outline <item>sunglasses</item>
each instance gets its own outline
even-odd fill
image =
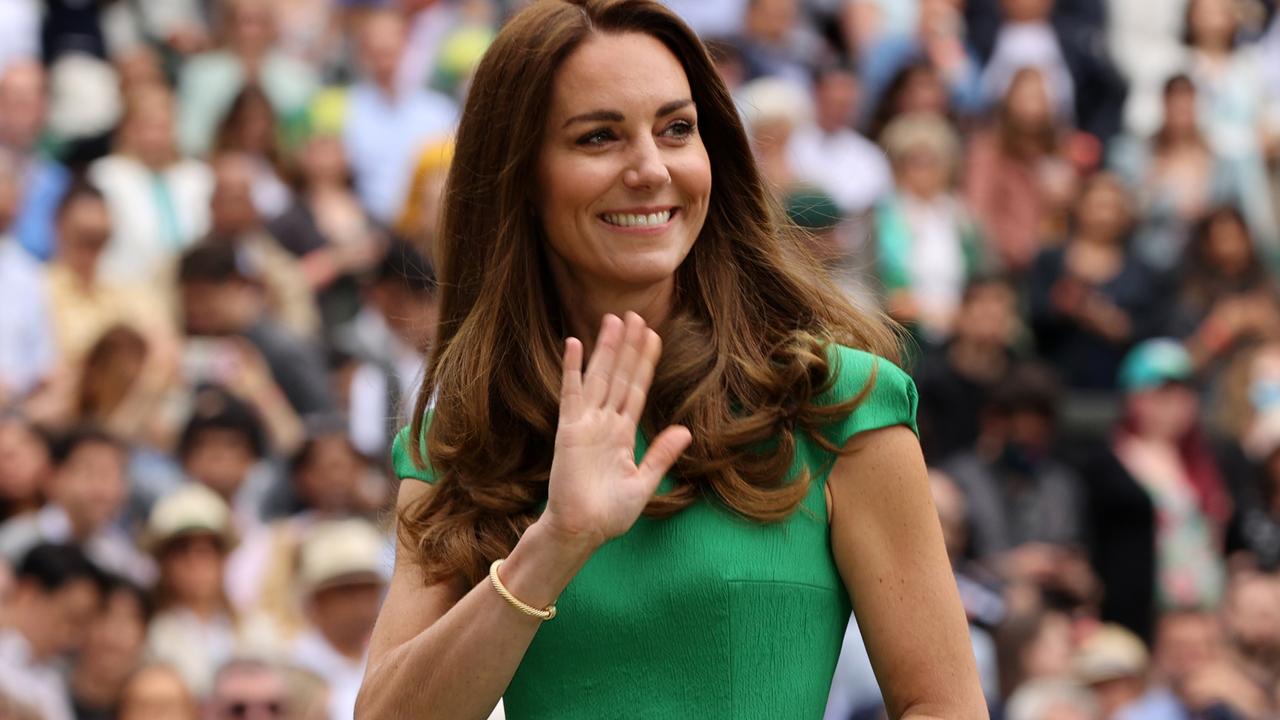
[[[225,704],[222,709],[221,718],[239,720],[254,717],[283,717],[286,709],[285,703],[281,701],[271,700],[254,702],[238,701]]]

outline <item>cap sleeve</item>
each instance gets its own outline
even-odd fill
[[[826,405],[848,401],[861,393],[869,381],[873,384],[859,405],[844,419],[833,423],[824,428],[823,433],[835,446],[842,447],[853,436],[861,432],[903,424],[919,436],[916,420],[918,398],[915,384],[908,374],[888,359],[863,351],[833,344],[828,351],[835,380],[832,387],[821,396],[820,403]]]
[[[406,479],[411,478],[434,484],[436,480],[435,472],[430,466],[424,441],[421,445],[423,459],[427,463],[426,467],[421,467],[415,464],[410,451],[409,445],[412,426],[406,426],[399,431],[394,438],[391,450],[394,470],[399,478]],[[424,432],[430,419],[429,415],[423,426]]]

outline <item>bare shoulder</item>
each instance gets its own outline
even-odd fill
[[[397,537],[396,556],[393,575],[370,642],[370,664],[374,665],[388,653],[419,634],[447,612],[465,594],[466,589],[456,582],[444,582],[428,585],[411,549]],[[434,492],[433,485],[410,478],[401,481],[396,504],[397,514]]]

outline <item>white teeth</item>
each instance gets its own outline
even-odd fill
[[[648,214],[607,213],[602,216],[607,223],[618,226],[625,227],[660,225],[665,224],[670,218],[673,211],[669,209],[661,212]]]

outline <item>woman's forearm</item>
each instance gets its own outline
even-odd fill
[[[504,600],[485,578],[431,625],[369,666],[357,703],[356,717],[362,720],[409,717],[413,718],[486,719],[507,687],[542,621],[523,614]],[[500,569],[500,578],[509,591],[523,602],[539,608],[552,605],[594,550],[588,544],[554,536],[543,524],[535,523],[522,537]]]

